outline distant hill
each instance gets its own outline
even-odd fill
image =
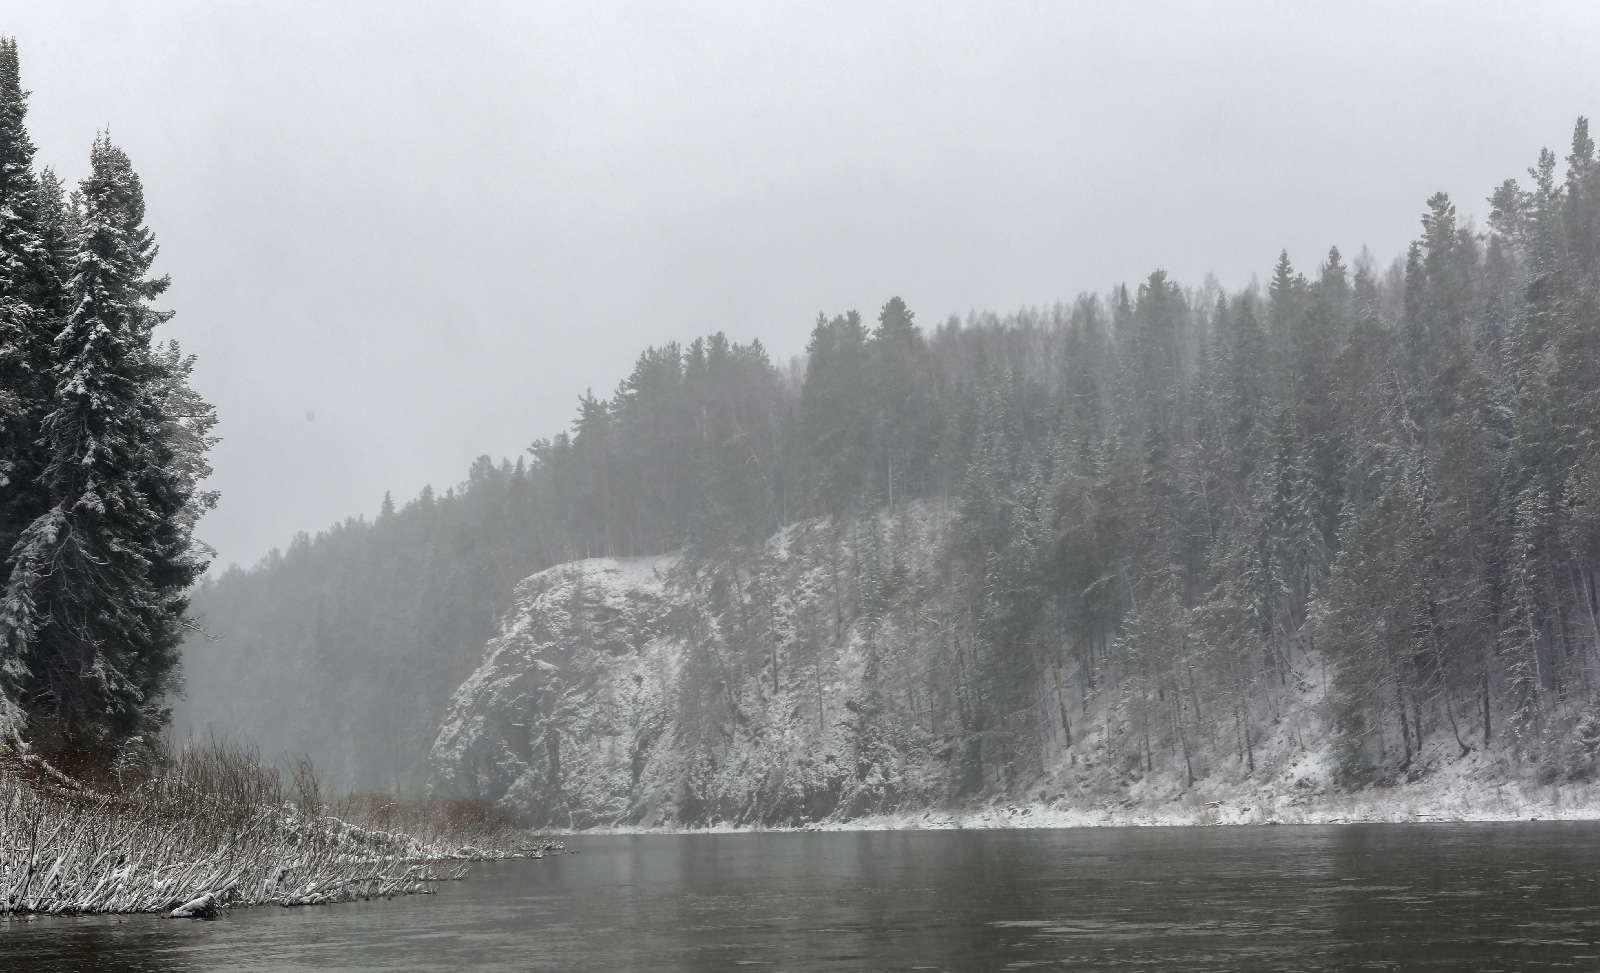
[[[248,731],[270,752],[311,753],[341,787],[417,790],[433,785],[495,798],[540,821],[797,821],[1061,789],[1067,779],[1138,796],[1141,779],[1202,793],[1315,760],[1310,786],[1338,789],[1426,776],[1464,759],[1557,780],[1592,776],[1600,729],[1594,674],[1600,655],[1600,165],[1582,119],[1565,163],[1543,152],[1526,187],[1509,180],[1493,192],[1485,226],[1466,224],[1443,193],[1428,199],[1417,243],[1387,268],[1332,250],[1307,274],[1282,255],[1263,289],[1182,288],[1163,274],[1055,309],[947,322],[926,332],[897,298],[870,325],[854,314],[818,318],[804,364],[777,369],[761,348],[714,337],[647,351],[611,398],[583,395],[572,430],[536,443],[517,464],[480,461],[461,487],[343,525],[206,586],[194,599],[216,641],[190,640],[182,724]]]

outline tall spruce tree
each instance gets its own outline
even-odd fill
[[[57,232],[65,223],[58,185],[48,173],[42,182],[32,170],[34,148],[25,130],[26,92],[21,87],[18,51],[14,38],[0,38],[0,582],[10,576],[13,563],[12,551],[23,529],[49,507],[49,496],[41,476],[49,455],[40,441],[42,422],[50,407],[53,389],[48,374],[52,343],[63,304]],[[0,637],[0,725],[16,721],[6,698],[18,691],[25,665]]]
[[[39,441],[41,422],[49,407],[51,391],[47,374],[51,342],[58,323],[54,315],[60,304],[60,284],[41,211],[57,201],[44,189],[32,169],[34,150],[24,126],[27,93],[21,89],[17,48],[14,39],[0,38],[0,551],[8,552],[23,528],[47,506],[38,478],[45,460]]]
[[[186,384],[191,363],[174,346],[152,347],[152,329],[170,316],[149,306],[168,287],[168,279],[147,276],[158,249],[144,221],[143,189],[125,154],[102,134],[91,151],[92,174],[82,184],[83,211],[77,225],[69,288],[72,304],[51,350],[52,409],[42,420],[42,443],[50,453],[37,482],[48,492],[48,506],[19,533],[0,611],[0,625],[32,739],[49,752],[66,750],[102,761],[166,720],[163,698],[176,671],[189,590],[208,560],[191,536],[196,518],[215,498],[197,490],[214,415]]]

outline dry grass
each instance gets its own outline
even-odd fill
[[[382,795],[357,794],[337,801],[328,807],[328,813],[341,820],[373,830],[406,834],[430,846],[461,858],[493,858],[518,857],[540,852],[553,845],[550,840],[519,825],[510,814],[479,801],[435,798],[421,801]]]
[[[202,914],[225,906],[315,904],[429,891],[434,883],[462,876],[462,859],[540,855],[554,844],[520,829],[501,815],[467,802],[405,802],[362,795],[324,804],[313,767],[301,762],[285,777],[250,748],[212,737],[157,756],[136,773],[103,775],[89,781],[62,773],[15,744],[0,745],[0,914],[31,913],[65,914],[168,911],[203,899]]]

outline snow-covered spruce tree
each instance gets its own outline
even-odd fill
[[[24,126],[26,92],[21,89],[16,45],[13,39],[0,38],[0,551],[8,552],[21,530],[48,506],[39,477],[47,456],[39,443],[41,421],[49,409],[51,390],[48,377],[50,343],[58,329],[61,287],[41,220],[42,187],[32,168],[34,150]]]
[[[48,493],[49,506],[23,529],[13,548],[11,569],[0,607],[0,625],[33,741],[48,752],[71,748],[78,756],[106,762],[167,719],[162,699],[175,672],[188,602],[186,593],[205,566],[206,554],[192,539],[193,522],[215,498],[198,490],[215,415],[186,385],[190,364],[173,345],[152,347],[151,330],[170,316],[148,306],[168,285],[168,279],[146,277],[157,250],[144,219],[143,191],[126,155],[103,135],[92,146],[92,175],[83,182],[68,289],[72,305],[52,346],[52,409],[43,421],[43,442],[50,455],[39,479]]]
[[[34,149],[25,130],[26,92],[21,88],[18,53],[14,39],[0,37],[0,581],[10,576],[11,551],[21,531],[50,506],[41,475],[49,455],[40,442],[41,423],[50,408],[51,386],[48,375],[50,343],[58,327],[62,304],[62,281],[50,231],[63,223],[58,186],[50,176],[41,182],[32,170]],[[9,729],[18,717],[10,700],[21,663],[0,645],[0,730]]]

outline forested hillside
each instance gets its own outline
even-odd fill
[[[1056,308],[921,327],[897,298],[868,323],[853,313],[817,320],[805,360],[789,370],[721,336],[647,351],[611,398],[583,397],[571,430],[538,442],[515,464],[480,461],[462,486],[341,526],[208,584],[195,598],[216,641],[189,642],[187,720],[246,730],[273,750],[317,755],[347,787],[422,788],[436,735],[439,781],[485,789],[549,820],[573,814],[579,780],[559,765],[565,743],[614,776],[632,761],[634,779],[606,784],[595,818],[646,814],[639,786],[656,787],[647,813],[699,819],[745,812],[778,821],[862,810],[845,797],[901,773],[871,804],[932,803],[1023,787],[1086,746],[1084,720],[1094,722],[1094,756],[1130,774],[1252,774],[1261,740],[1283,736],[1290,695],[1315,673],[1321,738],[1341,784],[1419,775],[1438,765],[1440,739],[1457,755],[1495,750],[1566,775],[1588,775],[1600,736],[1595,674],[1600,651],[1600,453],[1600,165],[1582,119],[1563,165],[1552,151],[1491,194],[1486,225],[1466,223],[1443,193],[1426,201],[1418,241],[1389,267],[1331,251],[1301,270],[1284,254],[1260,288],[1181,287],[1164,273]],[[517,582],[564,561],[649,557],[654,580],[631,587],[694,612],[617,620],[627,602],[585,607],[578,582],[610,561]],[[793,754],[792,801],[728,787],[729,757],[761,753],[786,732]],[[655,722],[629,723],[647,701],[618,702],[614,677],[654,658],[677,661],[635,685],[655,687]],[[577,585],[577,609],[553,607],[547,592]]]

